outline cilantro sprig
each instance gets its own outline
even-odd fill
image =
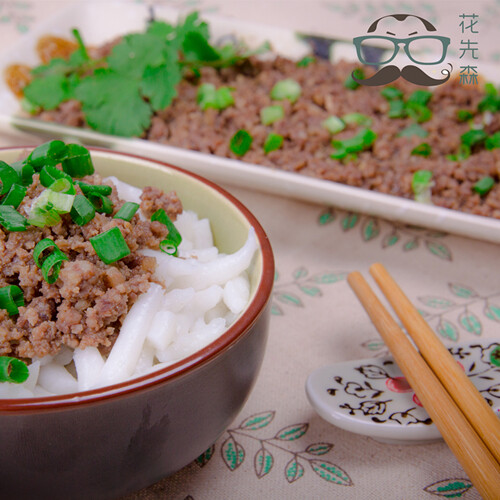
[[[91,59],[80,34],[77,30],[72,30],[78,47],[68,60],[57,58],[32,70],[33,81],[24,88],[24,100],[28,109],[55,109],[62,103],[71,99],[79,100],[88,125],[99,132],[122,136],[141,136],[150,126],[153,113],[169,106],[177,95],[177,87],[185,74],[192,71],[199,75],[199,68],[206,66],[220,68],[240,63],[249,56],[270,49],[266,43],[255,51],[249,51],[241,44],[227,44],[218,48],[209,43],[209,26],[199,19],[198,13],[194,12],[175,25],[160,21],[150,22],[145,32],[126,35],[111,51],[107,57],[100,59]]]

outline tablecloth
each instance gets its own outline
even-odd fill
[[[446,344],[500,337],[500,313],[499,246],[380,219],[362,213],[348,213],[335,207],[312,204],[224,185],[256,215],[267,232],[274,250],[277,270],[272,301],[272,318],[266,355],[256,385],[242,411],[218,441],[198,459],[174,475],[129,496],[125,500],[276,499],[422,499],[435,497],[476,499],[479,495],[443,441],[422,445],[390,445],[334,427],[320,418],[309,404],[303,387],[308,375],[318,367],[338,362],[384,355],[388,352],[346,281],[347,273],[357,269],[367,276],[369,265],[382,261]],[[458,32],[459,15],[464,10],[480,14],[482,61],[499,61],[498,36],[500,2],[393,2],[289,1],[174,0],[166,2],[143,2],[167,4],[183,11],[196,9],[321,34],[352,34],[354,25],[360,28],[375,17],[394,12],[417,12]],[[70,2],[17,0],[0,2],[0,42],[3,50],[9,50],[9,44]],[[0,137],[0,146],[38,144],[43,139],[7,129]],[[240,452],[230,460],[224,451],[231,442]],[[249,420],[258,421],[260,425],[248,425]]]

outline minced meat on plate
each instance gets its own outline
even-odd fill
[[[0,308],[0,355],[7,355],[23,358],[41,357],[57,353],[63,344],[72,348],[90,346],[97,346],[105,351],[110,348],[119,331],[124,318],[139,295],[147,291],[156,263],[154,258],[141,255],[137,251],[146,248],[158,249],[159,243],[167,234],[167,228],[158,221],[141,220],[137,212],[130,222],[112,218],[124,202],[118,198],[114,185],[110,181],[102,182],[98,174],[82,178],[88,184],[108,184],[114,188],[110,197],[114,205],[112,214],[97,213],[91,221],[82,227],[74,223],[69,214],[62,215],[62,221],[55,226],[40,228],[29,225],[26,231],[12,233],[0,227],[0,287],[12,284],[19,286],[24,292],[25,307],[19,307],[19,316],[9,316],[6,310]],[[90,242],[90,238],[115,226],[119,227],[131,252],[128,256],[110,265],[104,264],[96,254]],[[58,279],[52,284],[48,284],[33,259],[33,249],[42,238],[51,238],[70,260],[63,262]],[[153,207],[163,208],[173,221],[183,209],[175,193],[164,194],[156,188],[144,189],[140,204],[148,214]],[[18,211],[23,215],[43,189],[36,174]],[[80,188],[75,186],[78,194]]]

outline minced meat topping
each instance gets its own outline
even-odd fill
[[[113,213],[108,215],[99,212],[87,225],[79,226],[73,222],[69,214],[62,215],[60,223],[54,226],[39,228],[31,225],[24,232],[11,232],[0,228],[0,287],[17,284],[24,293],[25,307],[20,307],[18,316],[9,316],[6,310],[0,309],[0,355],[8,355],[26,359],[56,354],[62,346],[77,347],[95,346],[107,352],[111,346],[119,331],[124,318],[139,295],[147,291],[156,265],[156,259],[141,255],[138,251],[145,248],[158,249],[160,241],[167,235],[167,227],[156,221],[142,220],[137,212],[130,222],[112,217],[125,202],[119,199],[114,185],[110,181],[103,182],[99,175],[95,174],[81,179],[88,184],[108,184],[114,188],[110,197],[113,203]],[[96,254],[89,239],[115,226],[119,227],[131,253],[127,256],[111,265],[104,264]],[[52,239],[69,260],[62,263],[58,279],[52,284],[48,284],[33,259],[33,248],[43,237]],[[155,207],[163,208],[173,221],[182,210],[182,206],[175,193],[166,194],[155,188],[146,188],[141,199],[141,207],[147,215]],[[43,189],[36,174],[19,209],[20,214],[26,215],[33,200]],[[79,187],[75,186],[78,194],[82,194]]]

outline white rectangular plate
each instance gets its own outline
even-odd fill
[[[86,129],[80,129],[23,117],[17,100],[8,89],[2,79],[0,83],[0,124],[49,137],[54,137],[112,149],[152,158],[190,170],[216,182],[243,187],[320,204],[336,206],[350,211],[354,211],[488,241],[500,244],[500,220],[467,214],[443,208],[419,204],[413,201],[295,174],[239,161],[187,150],[140,139],[109,136]],[[73,27],[77,27],[81,32],[86,43],[96,45],[128,32],[143,30],[150,13],[144,4],[104,2],[90,2],[70,6],[23,37],[0,58],[0,69],[18,61],[30,65],[39,64],[35,51],[36,42],[42,34],[53,34],[67,37]],[[308,52],[308,48],[291,31],[242,22],[209,15],[202,15],[210,25],[212,37],[216,40],[223,36],[231,35],[245,40],[250,47],[255,47],[267,40],[271,42],[275,51],[287,57],[299,58]],[[155,12],[158,19],[177,21],[178,12],[164,7],[156,7]],[[489,67],[487,77],[498,81],[498,68]]]

